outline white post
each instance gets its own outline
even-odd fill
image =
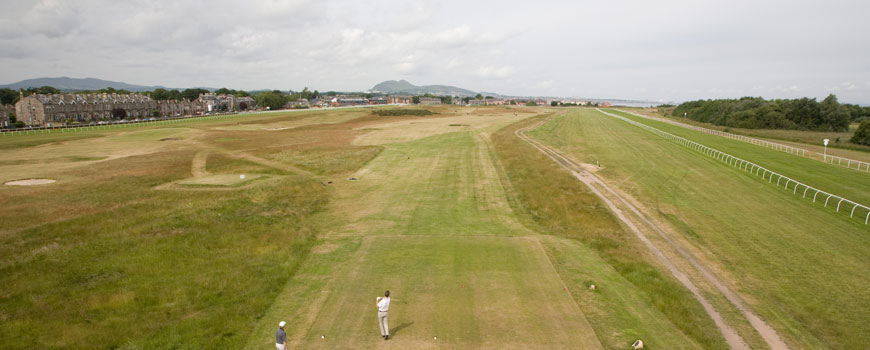
[[[829,139],[825,138],[827,139],[823,139],[824,148],[823,157],[823,158],[826,163],[826,149],[829,142]]]

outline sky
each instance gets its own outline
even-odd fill
[[[179,88],[201,86],[251,90],[257,89],[362,91],[382,81],[404,79],[417,85],[440,84],[509,95],[611,98],[674,102],[698,99],[761,96],[767,98],[824,97],[834,92],[841,102],[870,104],[870,1],[546,1],[352,1],[102,0],[0,0],[0,85],[37,77],[91,77],[142,85],[160,85]]]

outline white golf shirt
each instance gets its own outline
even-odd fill
[[[379,313],[380,312],[387,312],[389,308],[390,302],[390,298],[386,297],[381,297],[377,304]]]

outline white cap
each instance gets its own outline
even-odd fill
[[[286,322],[284,321],[280,321],[279,323],[279,327],[284,327],[286,324]]]

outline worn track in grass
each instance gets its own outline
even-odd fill
[[[689,278],[687,274],[679,269],[654,243],[647,238],[643,231],[657,233],[672,249],[676,251],[710,283],[735,306],[772,349],[777,350],[788,348],[776,331],[745,306],[744,302],[701,263],[672,239],[659,227],[651,221],[622,195],[615,191],[599,178],[568,157],[556,150],[527,136],[525,132],[541,125],[543,121],[515,131],[515,135],[540,151],[571,173],[607,204],[610,210],[628,227],[632,230],[668,269],[670,273],[689,289],[718,327],[732,349],[749,349],[746,344],[736,331],[725,322],[721,315],[701,293],[699,289]]]

